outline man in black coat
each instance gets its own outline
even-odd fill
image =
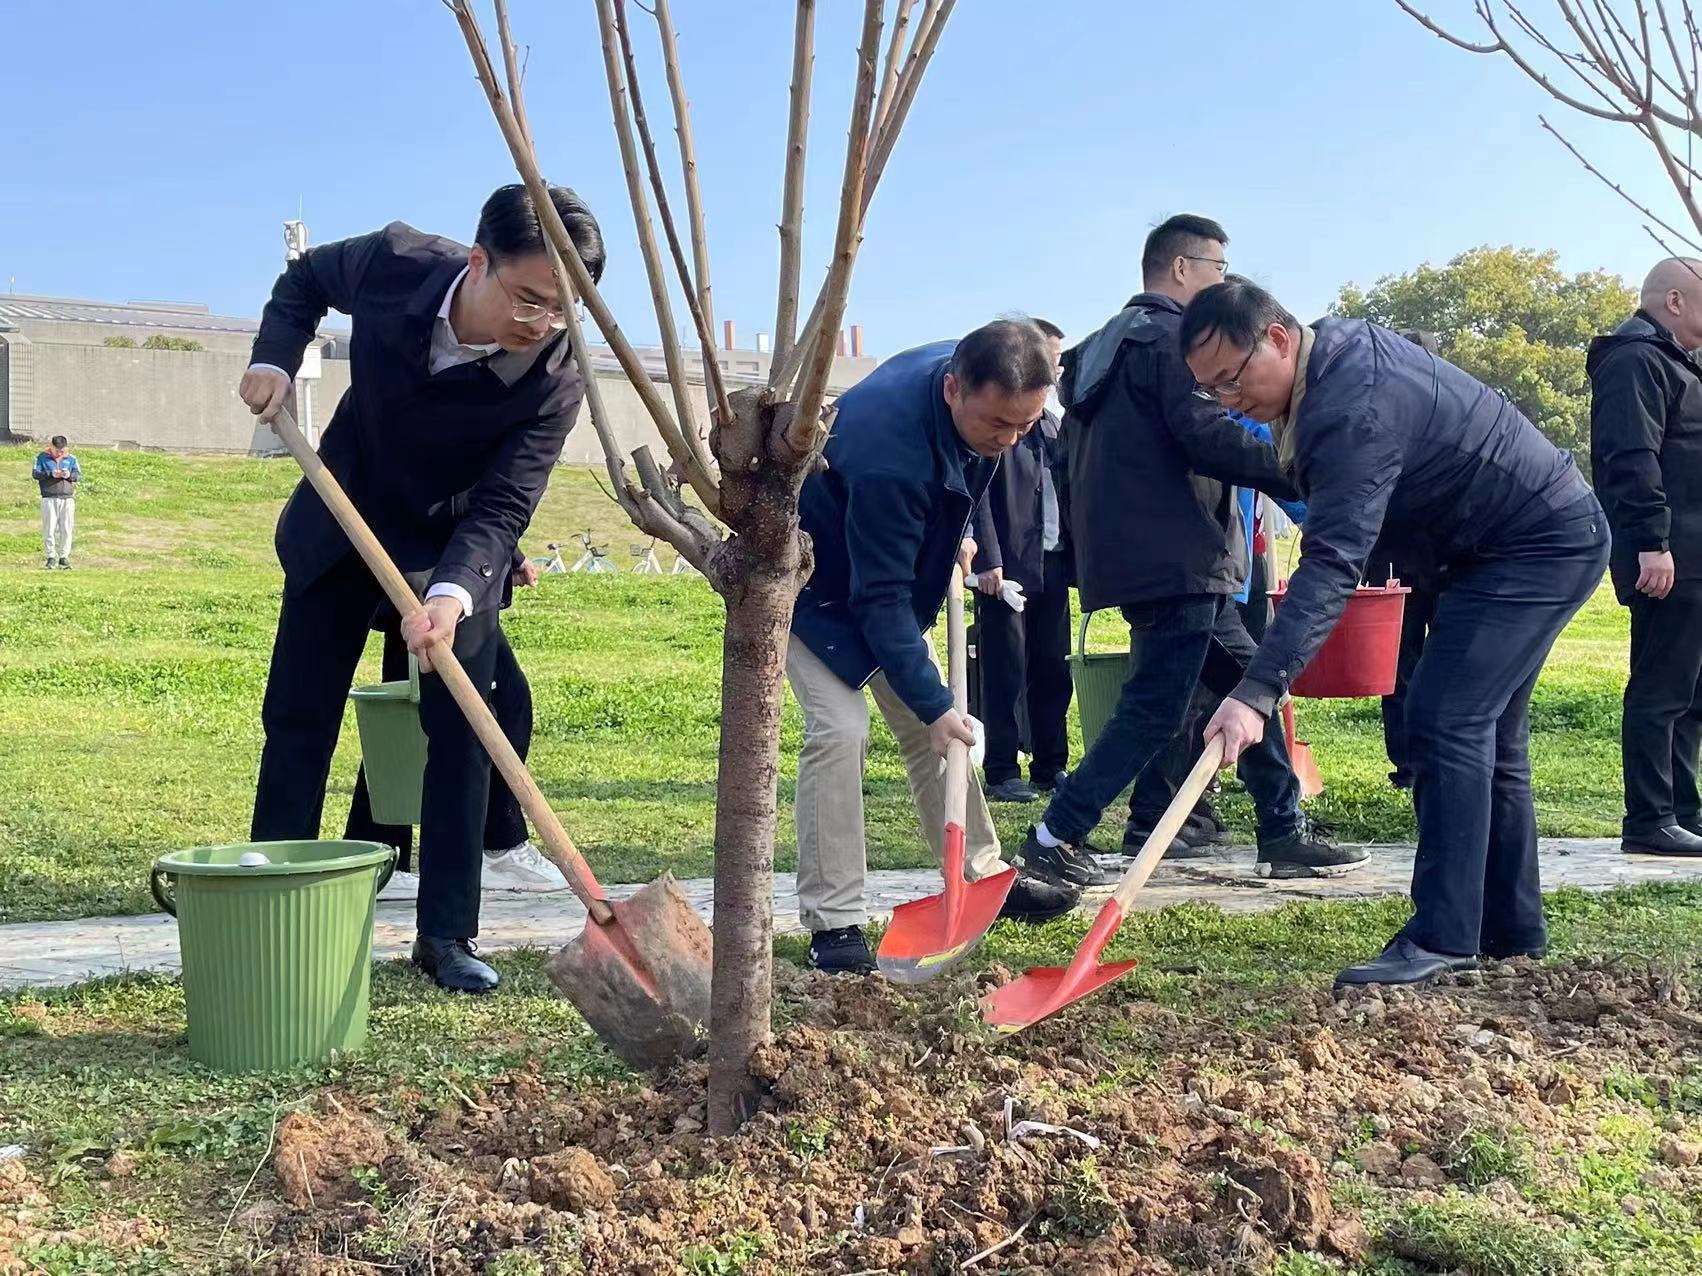
[[[1201,399],[1175,339],[1185,303],[1224,276],[1226,235],[1217,222],[1182,214],[1163,223],[1147,237],[1142,262],[1144,290],[1104,327],[1065,355],[1061,394],[1069,469],[1068,500],[1078,585],[1084,612],[1117,606],[1130,626],[1130,672],[1110,720],[1077,767],[1059,783],[1042,821],[1030,830],[1019,859],[1042,872],[1093,832],[1105,809],[1181,731],[1192,691],[1202,681],[1220,696],[1237,684],[1254,649],[1232,600],[1248,572],[1248,554],[1233,484],[1285,496],[1293,494],[1270,444],[1255,438],[1220,407]],[[1249,752],[1240,770],[1257,811],[1260,875],[1285,878],[1339,874],[1365,861],[1364,850],[1337,848],[1314,832],[1299,805],[1299,789],[1278,730]],[[1146,838],[1132,822],[1124,836],[1124,849],[1133,853]]]
[[[428,676],[436,644],[448,643],[476,687],[489,688],[498,652],[498,612],[508,602],[513,559],[580,405],[582,376],[565,338],[544,232],[523,186],[500,187],[484,205],[472,248],[396,223],[374,233],[313,248],[287,266],[268,301],[239,394],[262,420],[270,420],[288,395],[306,345],[329,308],[353,318],[351,384],[322,435],[320,455],[398,567],[425,596],[424,613],[405,622],[402,635]],[[327,509],[304,480],[285,505],[274,540],[286,580],[262,713],[265,734],[250,836],[257,841],[317,838],[326,783],[347,695],[381,590]],[[499,976],[471,951],[478,924],[482,837],[491,772],[487,756],[439,677],[422,677],[420,712],[428,750],[422,808],[415,962],[443,987],[472,993],[494,990]],[[595,219],[572,191],[552,187],[551,198],[594,278],[601,274],[604,249]]]
[[[1702,744],[1702,440],[1702,370],[1693,353],[1702,343],[1702,262],[1672,257],[1656,265],[1643,283],[1639,310],[1614,331],[1593,341],[1586,362],[1592,384],[1591,457],[1596,487],[1614,535],[1610,570],[1618,599],[1631,610],[1630,674],[1624,695],[1622,748],[1625,800],[1622,849],[1632,853],[1702,856],[1702,807],[1698,794],[1698,757]]]
[[[1032,802],[1052,787],[1068,763],[1067,714],[1073,691],[1068,664],[1070,563],[1068,543],[1052,473],[1060,420],[1048,409],[1024,438],[1004,454],[975,517],[977,664],[982,682],[981,716],[986,730],[985,782],[990,800]],[[1056,362],[1061,356],[1062,331],[1046,320],[1035,320]],[[1017,758],[1025,721],[1031,778],[1023,780]],[[1022,588],[1022,611],[1016,611],[1000,592],[1010,582]]]
[[[1425,555],[1447,574],[1404,707],[1418,828],[1412,918],[1377,960],[1339,973],[1340,984],[1419,984],[1488,956],[1541,955],[1546,949],[1529,760],[1528,700],[1552,642],[1597,586],[1607,559],[1607,527],[1600,506],[1574,465],[1501,395],[1396,333],[1358,320],[1328,319],[1304,326],[1267,293],[1251,284],[1221,284],[1196,296],[1181,320],[1180,343],[1203,390],[1271,427],[1283,466],[1308,504],[1300,564],[1245,676],[1208,723],[1206,737],[1222,736],[1230,760],[1266,736],[1270,710],[1323,645],[1352,596],[1380,533]]]

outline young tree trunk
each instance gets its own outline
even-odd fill
[[[798,501],[804,463],[759,463],[775,434],[775,413],[750,390],[734,394],[735,422],[711,439],[723,472],[723,508],[738,534],[724,544],[714,563],[726,607],[722,676],[722,711],[716,801],[713,971],[712,975],[708,1130],[711,1135],[732,1134],[754,1112],[756,1094],[749,1062],[754,1051],[769,1040],[772,975],[773,849],[776,835],[778,758],[786,654],[795,599],[808,573],[808,550],[799,530]]]

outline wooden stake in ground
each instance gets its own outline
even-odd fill
[[[619,455],[598,395],[586,398],[621,506],[641,530],[668,542],[708,579],[725,601],[721,737],[716,784],[714,969],[711,997],[709,1131],[719,1135],[733,1131],[754,1109],[751,1054],[769,1039],[772,981],[772,883],[780,720],[792,608],[811,567],[810,549],[798,526],[798,493],[820,460],[833,352],[870,201],[955,1],[927,0],[907,47],[902,29],[889,42],[884,77],[879,66],[886,0],[863,0],[832,261],[805,326],[793,337],[802,267],[799,243],[814,50],[815,0],[798,0],[782,209],[775,359],[769,385],[724,391],[712,336],[707,239],[677,34],[667,2],[651,10],[679,138],[691,250],[689,264],[667,196],[639,82],[640,44],[627,0],[592,0],[611,110],[675,403],[672,413],[597,290],[549,199],[526,125],[505,0],[495,0],[508,75],[504,90],[469,0],[445,0],[466,41],[479,82],[562,266],[558,277],[572,341],[588,383],[594,382],[573,303],[581,299],[640,397],[695,505],[645,447],[632,453],[633,478]],[[709,379],[712,419],[704,432],[693,422],[669,279],[652,223],[652,197]],[[898,27],[907,26],[914,0],[898,0]]]

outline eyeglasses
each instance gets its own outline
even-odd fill
[[[1220,401],[1227,396],[1238,394],[1241,388],[1240,379],[1259,343],[1255,342],[1233,374],[1229,378],[1207,385],[1198,386],[1193,392],[1194,396],[1202,400]]]
[[[1216,266],[1220,277],[1227,275],[1227,259],[1213,258],[1193,255],[1181,254],[1182,259],[1210,264]]]
[[[500,274],[493,264],[490,272],[502,288],[511,303],[513,320],[523,323],[534,323],[541,319],[548,318],[548,326],[555,330],[563,330],[568,326],[562,310],[535,303],[517,301]]]

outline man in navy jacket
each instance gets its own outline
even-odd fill
[[[394,222],[378,232],[313,248],[287,266],[266,306],[239,395],[264,422],[278,412],[321,318],[333,307],[353,318],[351,383],[324,432],[319,454],[398,567],[425,596],[424,613],[403,623],[403,637],[429,675],[433,648],[447,642],[476,687],[490,687],[499,649],[498,612],[507,604],[516,546],[541,497],[580,405],[582,376],[567,341],[542,227],[524,186],[501,187],[484,204],[472,248]],[[311,839],[319,835],[327,777],[350,685],[382,591],[316,493],[303,481],[285,505],[274,537],[285,583],[262,712],[265,735],[251,829],[255,841]],[[443,987],[468,993],[493,990],[499,976],[471,951],[478,924],[483,832],[491,772],[488,757],[438,676],[421,678],[420,714],[428,745],[422,807],[415,963]],[[593,278],[601,274],[604,248],[595,219],[572,191],[552,187],[551,196]]]
[[[787,677],[806,718],[795,800],[801,920],[812,933],[811,960],[823,970],[861,972],[874,968],[863,936],[866,861],[862,789],[869,728],[865,686],[896,736],[926,838],[939,855],[944,821],[942,758],[950,741],[974,742],[971,727],[955,709],[928,635],[937,618],[972,514],[1004,453],[1031,429],[1054,382],[1052,359],[1041,331],[1025,321],[997,321],[954,342],[940,342],[896,355],[839,398],[822,471],[807,478],[800,497],[801,524],[814,543],[814,572],[797,599],[787,660]],[[972,779],[967,808],[967,874],[977,880],[1003,869],[999,843],[979,787]],[[1006,915],[1036,918],[1067,912],[1080,895],[1071,885],[1025,873],[1013,884]]]
[[[1183,316],[1179,343],[1200,386],[1220,401],[1272,426],[1280,461],[1308,505],[1302,555],[1286,595],[1243,678],[1207,725],[1206,738],[1222,735],[1229,760],[1261,737],[1273,706],[1326,640],[1359,582],[1378,535],[1411,546],[1447,570],[1430,633],[1408,689],[1405,712],[1419,838],[1412,888],[1416,914],[1376,961],[1341,972],[1338,984],[1414,984],[1476,965],[1479,954],[1498,958],[1546,951],[1528,751],[1530,694],[1553,641],[1599,583],[1609,553],[1606,517],[1570,457],[1549,443],[1503,396],[1394,332],[1356,320],[1330,319],[1304,326],[1260,288],[1244,284],[1219,284],[1196,297]]]

